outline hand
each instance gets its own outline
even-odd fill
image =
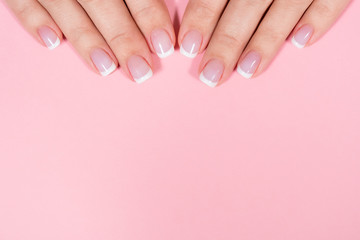
[[[331,26],[350,2],[350,0],[229,0],[190,0],[181,25],[178,39],[181,51],[185,56],[194,57],[208,47],[200,64],[200,79],[209,86],[214,87],[232,73],[236,65],[239,73],[247,79],[258,75],[264,71],[276,54],[281,46],[290,34],[293,44],[297,47],[302,48],[310,45],[317,41]]]
[[[116,69],[118,64],[139,83],[143,82],[152,76],[152,64],[150,51],[157,53],[159,57],[166,57],[174,51],[175,35],[166,5],[162,0],[131,0],[125,1],[117,0],[20,0],[5,0],[25,28],[42,44],[50,49],[57,47],[63,39],[63,34],[87,63],[97,72],[104,76],[108,75]]]

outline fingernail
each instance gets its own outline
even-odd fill
[[[153,73],[149,65],[148,64],[142,57],[138,56],[131,56],[128,61],[128,67],[131,74],[134,80],[138,83],[142,83],[152,77]]]
[[[218,83],[223,74],[224,70],[224,64],[219,60],[213,59],[215,60],[210,60],[205,67],[200,75],[200,80],[207,85],[211,87],[215,87]]]
[[[51,50],[55,49],[56,47],[60,45],[60,40],[56,33],[53,30],[46,26],[45,26],[38,28],[38,32],[41,38],[47,47]]]
[[[102,76],[106,76],[113,72],[116,68],[116,66],[115,64],[110,57],[104,50],[100,49],[94,49],[91,54],[91,58],[96,67]]]
[[[160,58],[165,58],[169,56],[174,53],[174,47],[169,35],[166,31],[161,29],[156,29],[158,30],[154,30],[151,35],[151,40],[154,48],[157,54]]]
[[[238,66],[237,70],[239,74],[248,79],[250,79],[253,75],[257,69],[261,61],[261,57],[257,52],[253,51],[250,51]]]
[[[297,47],[298,48],[304,48],[310,39],[313,33],[314,29],[309,25],[305,25],[299,29],[293,37],[292,40],[293,45]]]
[[[187,57],[191,58],[195,58],[198,54],[201,46],[202,41],[202,37],[201,33],[195,30],[188,32],[182,42],[180,48],[180,53]]]

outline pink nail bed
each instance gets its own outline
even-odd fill
[[[116,68],[116,66],[115,64],[110,57],[104,50],[100,49],[94,49],[91,54],[91,58],[96,67],[102,76],[106,76],[113,72]]]
[[[294,45],[299,48],[304,48],[310,39],[314,31],[313,27],[309,25],[305,25],[299,29],[293,37],[292,40],[293,45]]]
[[[128,61],[128,68],[134,80],[138,83],[142,83],[152,77],[153,73],[150,67],[146,61],[142,57],[138,56],[134,55],[136,56],[131,56]]]
[[[195,58],[199,52],[201,45],[202,41],[202,37],[201,33],[195,30],[188,32],[184,38],[180,47],[180,53],[187,57],[191,58]]]
[[[211,87],[215,87],[218,83],[222,76],[224,71],[224,65],[220,60],[214,59],[212,60],[210,60],[205,67],[200,75],[200,80],[207,85]]]
[[[161,29],[157,29],[152,32],[151,37],[152,44],[157,54],[160,58],[165,58],[169,56],[174,53],[174,47],[169,35],[165,30]]]
[[[56,48],[56,47],[60,45],[60,40],[57,35],[53,30],[46,26],[45,26],[38,28],[38,32],[45,45],[51,50]]]
[[[244,77],[248,79],[250,79],[253,75],[257,69],[261,61],[261,55],[254,51],[250,51],[241,62],[238,66],[237,69],[238,73]]]

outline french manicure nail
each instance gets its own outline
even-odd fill
[[[165,58],[169,56],[174,53],[174,47],[169,35],[165,30],[161,29],[156,29],[158,30],[154,30],[151,35],[151,40],[154,48],[157,54],[160,58]]]
[[[56,33],[53,30],[46,26],[45,26],[38,28],[38,32],[45,45],[49,48],[48,49],[52,50],[59,46],[60,44],[60,40]]]
[[[238,73],[244,77],[248,79],[250,79],[253,75],[257,69],[261,61],[261,57],[258,53],[254,51],[250,51],[241,62],[238,66],[237,69]]]
[[[128,68],[132,76],[136,82],[140,84],[152,77],[153,73],[149,65],[148,64],[142,57],[134,55],[135,56],[131,56],[128,61]]]
[[[297,47],[298,48],[304,48],[310,39],[312,35],[314,30],[312,26],[308,25],[305,25],[299,29],[293,37],[292,40],[293,45]]]
[[[203,70],[200,75],[200,80],[207,85],[211,87],[215,87],[218,83],[222,76],[224,71],[224,65],[220,60],[214,59],[209,61]]]
[[[91,58],[96,67],[102,76],[106,76],[113,72],[116,68],[116,66],[115,64],[110,57],[104,50],[100,49],[94,49],[91,54]]]
[[[182,42],[180,48],[180,53],[187,57],[191,58],[195,58],[198,54],[201,46],[202,41],[202,37],[201,33],[195,30],[194,30],[187,33]]]

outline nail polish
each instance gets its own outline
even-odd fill
[[[144,82],[153,76],[153,73],[150,67],[146,61],[142,57],[134,55],[129,58],[128,61],[127,66],[128,64],[128,68],[135,82],[139,83],[139,84]]]
[[[56,33],[53,30],[46,26],[45,26],[38,28],[38,32],[45,45],[49,48],[48,49],[52,50],[59,46],[60,44],[60,40]]]
[[[173,54],[174,52],[174,47],[169,35],[165,30],[161,29],[157,29],[152,32],[151,37],[152,44],[155,50],[157,55],[161,58],[165,58]]]
[[[222,76],[224,71],[224,65],[220,60],[214,59],[212,60],[210,60],[204,68],[200,75],[200,80],[207,85],[211,87],[215,87],[218,83]]]
[[[116,68],[116,66],[115,64],[110,57],[104,50],[100,49],[94,49],[91,54],[91,58],[94,64],[102,76],[106,76],[113,72]]]
[[[310,39],[314,31],[313,27],[309,25],[305,25],[299,29],[293,37],[292,40],[293,45],[297,47],[298,48],[304,48]]]
[[[253,75],[257,69],[261,61],[261,55],[254,51],[250,51],[241,62],[238,66],[237,68],[237,72],[244,77],[248,79],[250,79]]]
[[[202,37],[201,33],[195,30],[194,30],[187,33],[182,42],[180,48],[180,53],[187,57],[191,58],[195,58],[198,54],[201,46],[202,41]]]

